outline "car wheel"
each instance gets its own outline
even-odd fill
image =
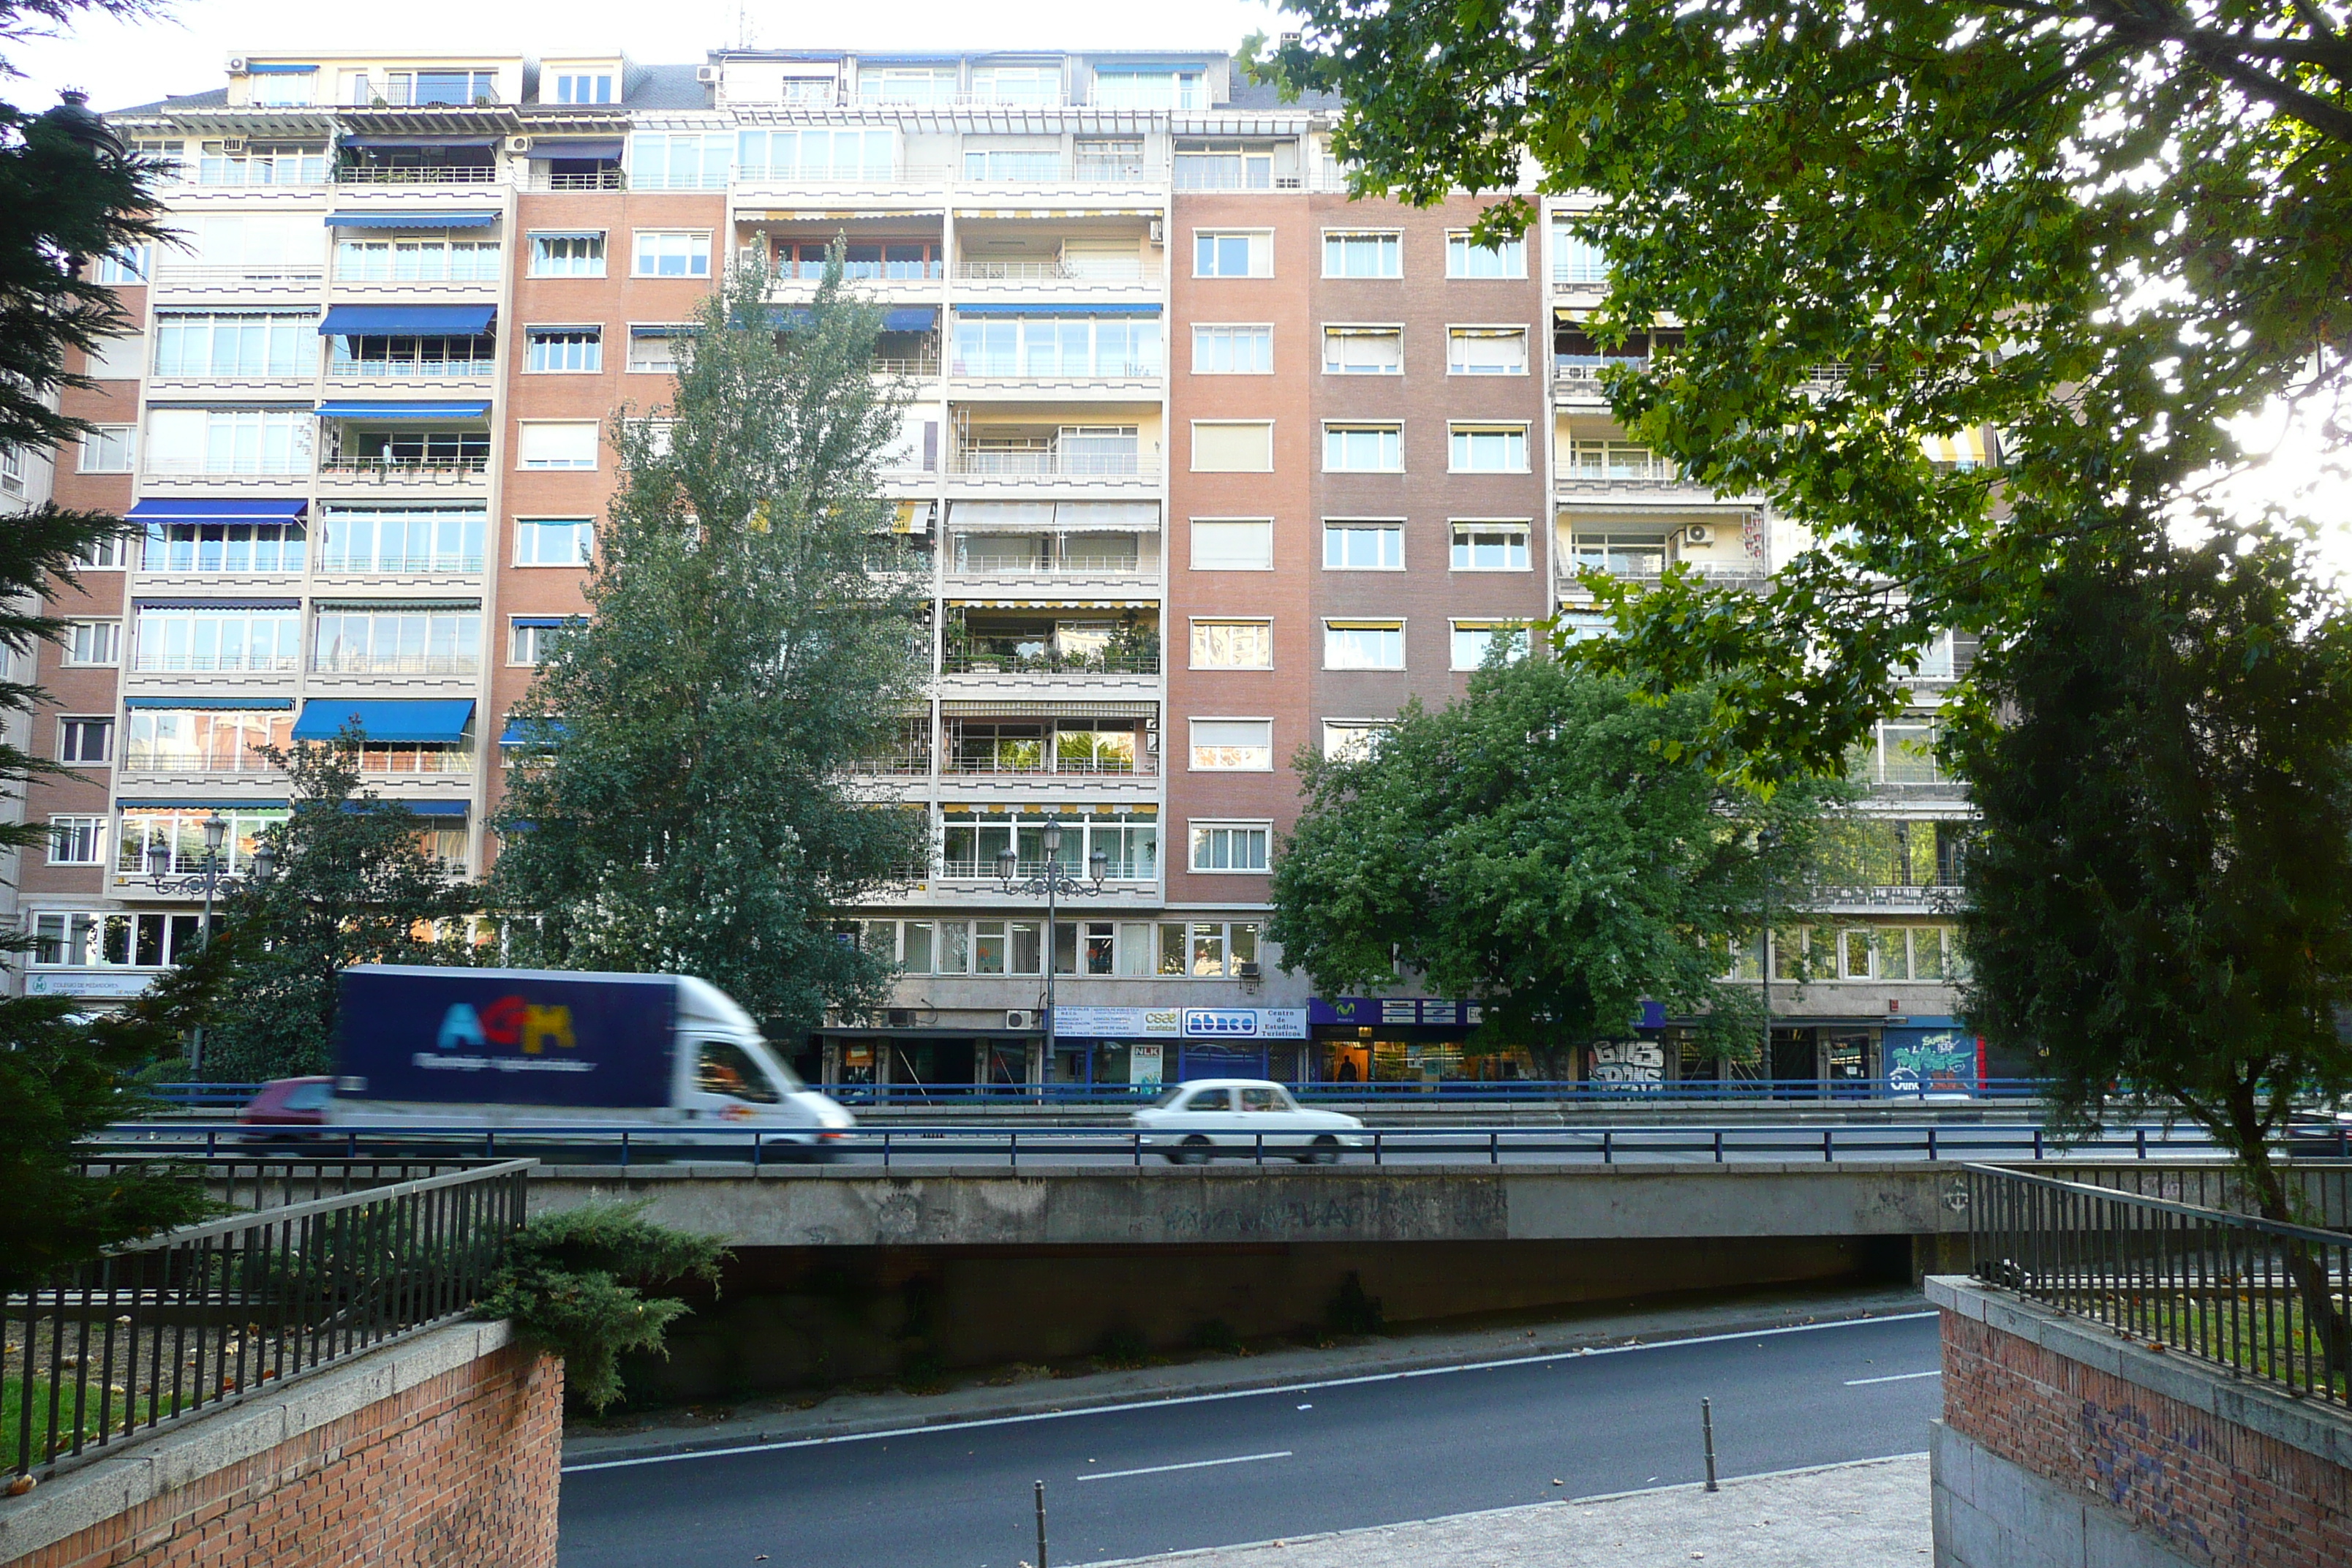
[[[1317,1164],[1332,1164],[1339,1162],[1340,1152],[1337,1139],[1328,1133],[1317,1136],[1309,1152],[1304,1158],[1306,1163]]]
[[[1206,1164],[1212,1157],[1211,1141],[1202,1135],[1195,1134],[1185,1138],[1181,1145],[1168,1155],[1171,1163],[1181,1164]]]

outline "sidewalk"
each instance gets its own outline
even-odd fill
[[[1925,1453],[1724,1481],[1715,1495],[1690,1485],[1560,1502],[1549,1502],[1374,1528],[1118,1561],[1178,1568],[1497,1568],[1501,1564],[1542,1563],[1547,1568],[1688,1568],[1696,1562],[1755,1568],[1923,1568],[1931,1559],[1928,1462]]]
[[[1170,1364],[1062,1375],[1036,1366],[981,1373],[938,1394],[843,1393],[811,1403],[781,1395],[724,1408],[648,1412],[638,1419],[574,1425],[566,1431],[562,1460],[570,1466],[738,1446],[846,1436],[1249,1389],[1624,1344],[1927,1310],[1924,1297],[1907,1286],[1827,1292],[1749,1293],[1727,1301],[1666,1303],[1657,1307],[1462,1329],[1397,1332],[1328,1348],[1292,1347],[1245,1354],[1201,1353]]]

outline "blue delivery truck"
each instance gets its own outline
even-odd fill
[[[758,1129],[821,1159],[855,1122],[845,1109],[806,1088],[773,1053],[749,1014],[717,987],[691,976],[362,964],[341,973],[332,1122],[513,1129],[585,1122],[655,1124],[679,1130],[674,1142],[698,1142],[688,1130],[698,1125]]]

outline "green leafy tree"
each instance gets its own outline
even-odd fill
[[[215,939],[231,948],[228,984],[206,1032],[204,1067],[215,1079],[253,1079],[329,1071],[336,1026],[338,975],[352,963],[466,963],[472,957],[469,913],[480,907],[479,887],[455,879],[425,847],[425,818],[362,787],[360,762],[362,731],[356,724],[331,742],[266,752],[289,776],[289,815],[262,836],[275,852],[275,873],[265,882],[247,877],[227,900]]]
[[[2123,572],[2105,557],[2051,576],[2019,637],[1987,656],[1979,680],[2000,705],[2000,722],[1979,715],[1951,743],[1974,784],[1980,826],[1966,863],[1967,1015],[1979,1030],[2042,1053],[2054,1110],[2074,1128],[2089,1127],[2115,1109],[2166,1104],[2192,1117],[2239,1159],[2266,1216],[2294,1218],[2270,1146],[2305,1096],[2352,1089],[2352,1054],[2337,1021],[2352,996],[2352,616],[2303,582],[2292,545],[2275,539],[2252,549],[2155,550]]]
[[[1303,34],[1255,57],[1258,69],[1294,89],[1329,89],[1346,100],[1335,141],[1361,189],[1427,203],[1453,190],[1515,190],[1528,159],[1544,192],[1579,195],[1570,227],[1612,263],[1591,331],[1609,342],[1656,326],[1679,332],[1675,352],[1612,372],[1605,385],[1625,430],[1724,493],[1761,493],[1815,539],[1759,597],[1678,574],[1647,590],[1588,574],[1623,634],[1580,651],[1660,690],[1706,682],[1717,698],[1706,744],[1726,762],[1769,773],[1830,771],[1842,749],[1902,700],[1905,665],[1935,627],[1998,628],[2032,605],[2049,563],[2095,549],[2122,563],[2157,539],[2212,466],[2243,458],[2231,423],[2278,398],[2337,396],[2352,315],[2352,49],[2341,7],[2277,0],[2198,6],[1926,0],[1857,7],[1800,0],[1292,0]],[[2000,431],[1999,471],[1937,466],[1919,443],[1990,425]],[[1503,200],[1489,226],[1518,229],[1531,204]]]
[[[715,983],[785,1034],[816,1026],[828,1008],[870,1005],[888,979],[887,964],[829,934],[828,913],[919,861],[926,830],[919,816],[861,799],[848,778],[849,764],[895,743],[922,675],[915,652],[922,603],[887,555],[891,507],[878,486],[877,463],[899,437],[902,394],[873,373],[880,311],[843,289],[838,244],[813,301],[781,322],[771,313],[763,266],[740,268],[706,303],[681,355],[674,401],[652,420],[623,416],[610,427],[623,481],[599,532],[587,621],[561,636],[514,717],[543,747],[514,770],[499,818],[501,850],[491,885],[514,955],[558,967],[695,973]]]
[[[1708,712],[1703,693],[1647,700],[1628,683],[1540,658],[1480,670],[1464,700],[1433,713],[1413,706],[1367,756],[1299,759],[1307,806],[1276,861],[1269,938],[1326,993],[1387,986],[1415,972],[1436,992],[1481,1001],[1483,1043],[1528,1047],[1549,1076],[1562,1077],[1576,1047],[1624,1037],[1645,999],[1697,1022],[1703,1044],[1717,1056],[1745,1057],[1761,1035],[1760,1000],[1745,987],[1723,984],[1735,943],[1755,942],[1771,883],[1785,890],[1808,879],[1823,815],[1843,794],[1837,784],[1798,784],[1764,796],[1720,782],[1690,752]]]

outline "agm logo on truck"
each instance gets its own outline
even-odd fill
[[[531,1005],[520,995],[508,995],[478,1008],[464,1003],[453,1004],[446,1011],[439,1029],[437,1046],[442,1051],[487,1046],[520,1047],[525,1054],[536,1055],[551,1046],[572,1050],[576,1045],[570,1006]]]

